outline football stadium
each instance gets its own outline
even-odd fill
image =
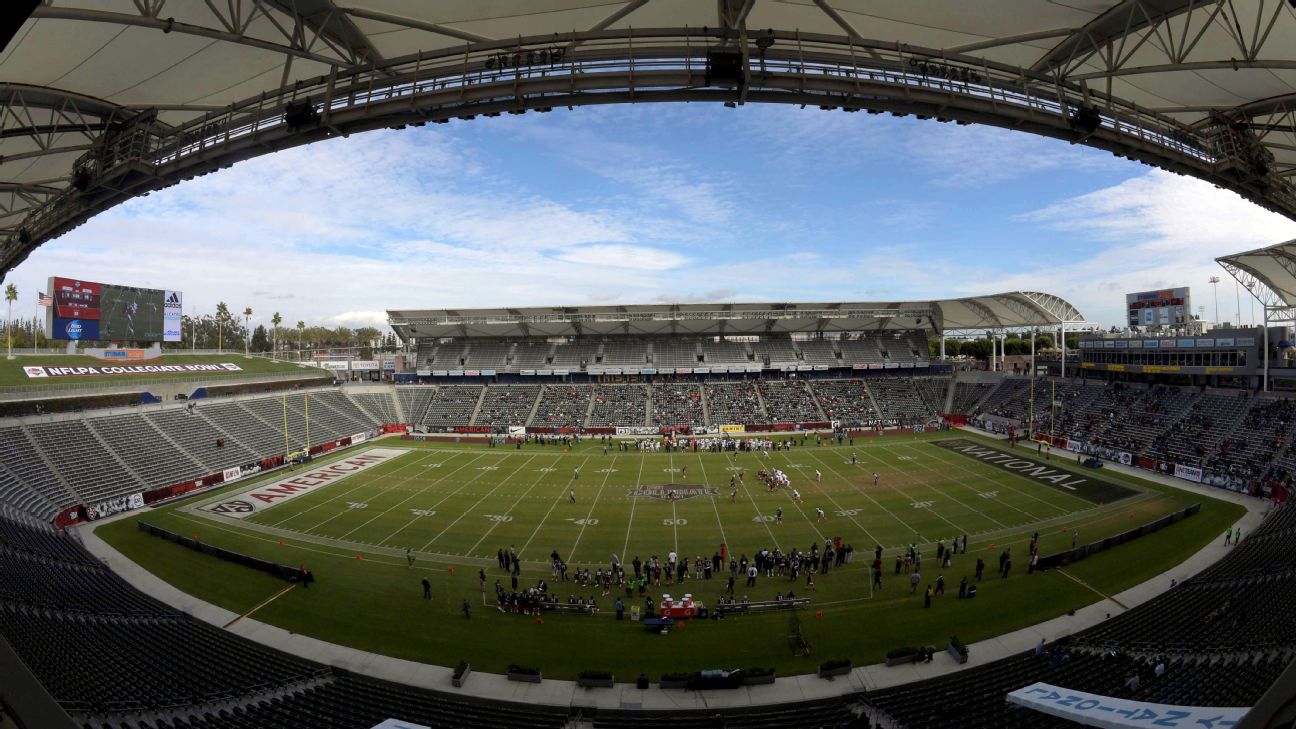
[[[540,147],[559,118],[614,106],[685,138],[698,130],[670,109],[704,108],[738,116],[778,105],[833,121],[811,144],[832,144],[856,124],[921,125],[937,138],[971,125],[1049,144],[1041,161],[1009,146],[995,164],[1069,179],[1142,165],[1288,227],[1296,214],[1296,1],[520,0],[17,0],[0,12],[0,262],[7,286],[6,358],[0,360],[0,729],[424,728],[432,727],[683,728],[1296,727],[1296,247],[1296,240],[1254,241],[1241,215],[1219,215],[1210,247],[1169,240],[1155,267],[1107,284],[1066,236],[1003,249],[955,242],[1009,270],[1033,258],[1052,274],[1002,277],[861,237],[850,246],[886,248],[859,285],[845,263],[796,252],[783,260],[797,290],[737,265],[734,288],[636,300],[640,280],[690,264],[561,217],[521,185],[455,182],[448,209],[414,196],[350,219],[378,231],[401,206],[430,230],[462,226],[470,183],[494,199],[479,254],[463,269],[436,235],[400,242],[398,263],[421,278],[413,288],[373,279],[362,261],[336,274],[332,248],[303,253],[272,236],[230,242],[231,268],[198,255],[210,239],[183,225],[182,190],[232,200],[228,218],[265,216],[264,200],[293,209],[273,223],[321,236],[362,235],[351,223],[311,220],[312,206],[277,174],[229,177],[264,160],[287,159],[297,185],[311,155],[408,135],[458,134],[438,173],[474,177],[496,136]],[[706,217],[736,226],[664,160],[640,160],[671,187],[651,194],[703,212],[664,222],[632,204],[638,171],[591,172],[602,192],[529,160],[520,174],[612,200],[598,224],[648,216],[704,256],[709,242],[686,229]],[[760,233],[794,250],[797,221],[838,216],[855,227],[854,204],[799,205],[787,180],[766,179],[776,196]],[[514,230],[542,239],[550,228],[586,242],[560,277],[525,250],[502,247]],[[351,330],[305,307],[332,305],[323,281],[348,277],[377,327]],[[167,274],[105,237],[105,221],[166,242]],[[1081,236],[1152,226],[1090,196]],[[950,185],[923,189],[973,237],[986,219]],[[732,154],[793,164],[805,147],[773,144],[754,126]],[[320,163],[364,184],[402,156],[355,154]],[[247,274],[259,303],[197,314]],[[885,195],[871,216],[918,232],[925,226]],[[1213,215],[1172,194],[1156,201],[1171,218]],[[988,228],[1005,238],[1042,215],[1012,211]],[[967,172],[979,188],[1012,187],[986,166]],[[931,286],[902,288],[922,268],[950,274]],[[600,258],[636,259],[618,279]]]

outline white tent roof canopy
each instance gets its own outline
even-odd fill
[[[1296,239],[1258,249],[1216,258],[1217,262],[1258,300],[1266,306],[1284,308],[1296,307]]]
[[[418,310],[388,310],[389,323],[402,339],[451,337],[492,338],[658,335],[700,336],[781,334],[796,332],[889,331],[924,329],[936,334],[953,330],[975,331],[1035,328],[1084,323],[1082,314],[1062,298],[1039,292],[1013,292],[985,296],[925,301],[889,302],[776,303],[714,303]]]
[[[11,269],[36,247],[124,200],[279,149],[372,129],[585,104],[681,101],[786,103],[826,109],[865,110],[1000,126],[1064,139],[1210,181],[1296,219],[1296,4],[1282,0],[1079,0],[1071,2],[1004,0],[301,0],[43,0],[0,53],[0,273]]]

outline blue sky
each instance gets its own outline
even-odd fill
[[[287,320],[350,326],[381,323],[386,308],[559,305],[677,301],[888,300],[970,295],[1018,289],[1044,290],[1072,300],[1090,320],[1108,325],[1120,322],[1123,292],[1186,284],[1213,316],[1208,277],[1220,273],[1215,256],[1296,238],[1296,224],[1205,184],[1068,143],[985,127],[782,106],[646,105],[553,111],[364,134],[274,154],[132,201],[43,246],[10,276],[23,293],[14,314],[31,315],[36,292],[50,275],[184,290],[187,307],[210,312],[219,299],[239,310],[250,305],[261,322],[277,309]]]

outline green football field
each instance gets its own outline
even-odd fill
[[[1069,529],[1122,523],[1114,511],[1148,516],[1165,512],[1165,504],[1153,493],[1129,490],[1125,503],[1104,508],[1080,492],[1055,491],[1029,479],[917,439],[894,439],[856,447],[794,446],[792,450],[719,454],[703,452],[627,452],[588,445],[568,450],[556,445],[515,448],[435,448],[411,451],[382,465],[253,515],[247,521],[307,535],[454,557],[494,558],[498,549],[514,547],[522,560],[543,562],[555,551],[570,564],[603,565],[615,554],[625,561],[676,551],[683,556],[712,555],[723,544],[738,557],[763,548],[806,551],[835,538],[869,552],[878,544],[890,552],[910,543],[929,545],[967,534],[970,546],[1003,542],[1040,530],[1046,554],[1070,545]],[[757,475],[777,469],[788,475],[790,486],[772,491]]]
[[[1082,468],[1064,454],[1051,457],[959,432],[878,438],[840,446],[814,443],[764,453],[630,452],[588,441],[579,446],[488,447],[481,444],[422,444],[386,438],[341,455],[348,459],[379,449],[399,449],[386,461],[315,489],[271,501],[239,519],[209,510],[293,476],[289,473],[127,519],[100,529],[102,535],[133,559],[187,591],[240,613],[257,608],[255,618],[323,639],[418,661],[451,665],[467,657],[477,670],[500,671],[510,662],[537,665],[548,675],[570,678],[582,669],[614,670],[624,680],[638,674],[735,664],[776,666],[782,674],[811,671],[823,659],[849,656],[858,664],[877,662],[891,647],[944,642],[954,633],[968,643],[1051,618],[1163,572],[1214,537],[1241,514],[1239,507],[1111,473]],[[790,590],[813,601],[800,615],[813,655],[796,657],[788,647],[789,612],[700,622],[662,638],[612,618],[612,595],[552,579],[547,559],[554,550],[573,567],[605,568],[615,552],[624,563],[676,551],[683,557],[711,556],[724,545],[729,556],[752,556],[762,548],[806,551],[838,537],[855,548],[852,563],[818,576],[812,593],[803,580],[761,576],[752,589],[737,580],[737,596],[765,600]],[[493,582],[509,587],[509,575],[496,567],[496,550],[513,547],[522,558],[521,588],[546,578],[555,594],[598,598],[602,612],[595,617],[545,613],[542,621],[494,610]],[[281,590],[284,583],[141,534],[134,526],[138,519],[258,556],[310,567],[319,582],[260,605]],[[1044,555],[1069,548],[1077,529],[1080,543],[1095,541],[1201,501],[1202,513],[1154,534],[1059,570],[1026,575],[1029,539],[1037,531]],[[895,575],[895,556],[909,543],[921,545],[924,557],[921,589],[944,573],[948,592],[929,610],[909,590],[908,575]],[[728,571],[712,578],[647,589],[647,595],[691,593],[704,604],[714,604]],[[980,555],[988,564],[978,600],[958,602],[953,595]],[[936,564],[934,544],[968,534],[968,554],[958,554],[948,570]],[[876,544],[883,547],[883,589],[873,591],[867,574]],[[787,472],[792,485],[772,491],[756,477],[758,470]],[[998,554],[1011,548],[1014,568],[1006,580],[997,575]],[[434,584],[434,601],[420,600],[423,576]],[[477,571],[487,571],[486,593],[479,593]],[[470,621],[461,614],[464,598],[474,610]],[[626,604],[644,604],[637,591]]]

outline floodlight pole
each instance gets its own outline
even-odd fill
[[[1262,356],[1263,364],[1262,387],[1262,391],[1267,392],[1269,389],[1269,360],[1270,356],[1269,347],[1269,337],[1268,333],[1269,327],[1269,307],[1267,303],[1262,302],[1263,347]]]
[[[1065,379],[1066,375],[1066,322],[1062,320],[1060,329],[1061,333],[1061,377]]]

